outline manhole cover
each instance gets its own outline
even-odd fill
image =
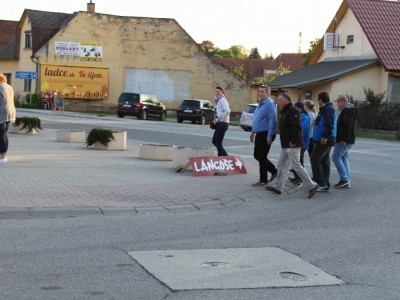
[[[293,272],[281,272],[280,271],[279,276],[285,279],[288,279],[294,281],[305,281],[307,280],[307,276]]]
[[[203,263],[199,263],[198,265],[201,267],[230,267],[231,265],[231,264],[224,262],[207,262]]]

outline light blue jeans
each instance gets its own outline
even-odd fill
[[[340,177],[340,180],[346,181],[350,181],[351,178],[350,173],[350,167],[348,157],[353,144],[347,143],[344,146],[340,143],[336,143],[333,152],[332,156],[332,160],[336,167]]]

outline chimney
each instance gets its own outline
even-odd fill
[[[95,13],[95,3],[92,3],[92,0],[90,0],[90,3],[87,3],[87,12],[90,13]]]

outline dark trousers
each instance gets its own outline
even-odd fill
[[[7,134],[10,122],[0,123],[0,154],[6,154],[8,150],[8,138]]]
[[[270,149],[271,145],[268,145],[267,142],[268,132],[259,132],[255,134],[254,157],[259,163],[259,167],[260,181],[264,183],[268,183],[268,171],[272,174],[276,174],[277,170],[275,166],[268,160],[268,156]],[[272,139],[275,140],[275,134]]]
[[[220,122],[219,124],[218,122],[215,130],[214,133],[212,140],[213,145],[217,148],[218,154],[218,156],[229,156],[223,147],[222,143],[226,132],[229,126],[229,124],[225,122]]]
[[[313,151],[310,159],[313,175],[313,180],[319,185],[324,187],[326,186],[330,186],[329,180],[330,176],[330,153],[332,146],[330,145],[323,145],[319,143],[315,143]]]
[[[310,138],[310,141],[308,151],[309,157],[310,159],[313,151],[314,145],[313,139],[311,138]]]

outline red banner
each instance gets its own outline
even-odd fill
[[[217,175],[225,172],[228,174],[246,174],[247,172],[245,166],[241,157],[237,156],[209,156],[205,157],[191,157],[189,158],[193,172],[195,176],[204,176]]]

